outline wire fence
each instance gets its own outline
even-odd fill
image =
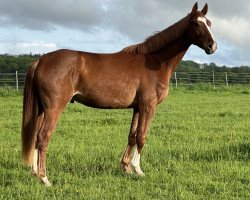
[[[183,85],[204,84],[209,84],[215,86],[225,85],[227,86],[235,84],[250,84],[250,74],[246,73],[242,73],[224,72],[216,72],[212,71],[210,72],[175,72],[173,76],[171,78],[171,83],[177,87]]]
[[[175,72],[171,78],[171,84],[176,87],[181,86],[199,84],[209,84],[215,87],[223,85],[226,86],[237,84],[250,84],[250,74],[246,73],[242,73],[222,72],[216,72],[213,71],[209,72]],[[24,87],[24,85],[26,73],[21,73],[15,72],[17,73],[0,73],[0,87],[16,88],[18,90]]]
[[[0,87],[15,88],[18,90],[21,88],[23,88],[25,81],[26,73],[18,73],[16,70],[16,73],[0,73]]]

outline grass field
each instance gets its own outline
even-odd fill
[[[23,165],[20,158],[20,135],[22,104],[22,94],[13,90],[0,90],[0,199],[119,199],[164,199],[177,200],[181,199],[235,200],[250,199],[250,87],[234,87],[214,89],[207,87],[171,89],[168,99],[159,106],[151,126],[148,139],[142,154],[142,168],[146,175],[145,177],[127,176],[121,172],[119,162],[126,145],[132,114],[132,110],[101,110],[89,108],[76,103],[68,105],[61,118],[49,146],[47,165],[48,169],[47,174],[53,185],[51,188],[46,188],[33,177],[29,168]]]

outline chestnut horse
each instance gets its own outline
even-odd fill
[[[110,109],[133,108],[133,117],[128,138],[128,143],[121,161],[121,166],[125,172],[130,173],[133,171],[140,175],[144,174],[140,167],[140,157],[150,123],[152,119],[158,104],[163,101],[168,94],[170,78],[177,65],[181,60],[188,49],[192,44],[196,45],[205,50],[206,54],[212,54],[218,48],[211,32],[211,23],[205,16],[207,13],[208,8],[207,3],[202,10],[198,12],[198,3],[195,3],[190,14],[168,28],[149,37],[142,43],[130,46],[117,53],[109,54],[101,54],[67,50],[59,50],[44,55],[30,66],[27,73],[24,91],[22,133],[22,152],[24,161],[32,167],[32,173],[39,177],[46,186],[51,185],[46,175],[46,155],[47,147],[60,115],[63,111],[66,105],[71,101],[75,101],[94,108]],[[131,155],[134,148],[133,157]]]

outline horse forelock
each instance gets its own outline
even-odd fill
[[[189,23],[190,15],[188,15],[182,19],[174,24],[163,30],[164,31],[157,32],[154,34],[145,39],[145,41],[141,43],[129,46],[123,49],[122,51],[127,53],[144,54],[151,53],[157,51],[161,49],[165,46],[173,42],[180,37],[181,37],[187,28]]]

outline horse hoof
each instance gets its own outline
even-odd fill
[[[129,176],[130,175],[134,174],[133,173],[132,169],[131,171],[124,171],[124,174]]]
[[[140,167],[134,167],[134,169],[137,175],[141,176],[145,176],[145,174],[141,169]]]
[[[50,187],[52,185],[49,181],[47,177],[47,176],[43,177],[42,176],[41,180],[44,184],[46,187]]]
[[[37,176],[37,173],[33,171],[31,172],[32,176]]]
[[[143,172],[139,173],[137,173],[138,176],[143,177],[145,176],[145,173]]]

